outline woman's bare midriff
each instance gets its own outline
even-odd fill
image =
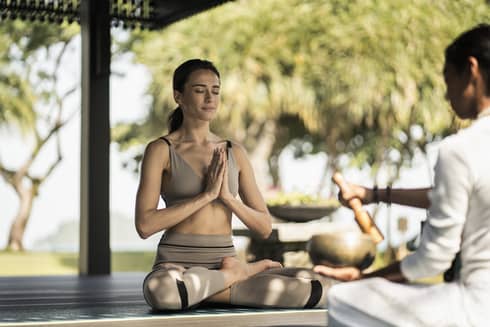
[[[185,234],[217,235],[229,235],[232,233],[231,220],[232,212],[217,200],[216,200],[200,209],[192,215],[171,229],[172,231]]]

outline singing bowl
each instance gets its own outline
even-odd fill
[[[315,220],[327,216],[336,210],[339,207],[331,205],[330,206],[314,205],[268,205],[268,209],[271,214],[276,217],[282,220],[296,222],[305,222]]]
[[[310,256],[312,263],[316,265],[324,265],[332,267],[344,267],[351,266],[356,267],[362,270],[368,267],[373,263],[376,253],[376,244],[369,235],[354,231],[340,231],[336,233],[332,232],[313,235],[307,244],[307,250]]]

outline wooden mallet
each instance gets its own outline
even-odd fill
[[[380,242],[384,239],[383,235],[376,225],[374,221],[368,212],[363,208],[361,200],[358,198],[353,198],[348,201],[349,207],[354,211],[355,219],[363,233],[369,234],[373,240],[376,244]],[[338,171],[333,175],[332,179],[337,185],[340,189],[342,193],[350,193],[350,187],[345,181],[342,175]]]

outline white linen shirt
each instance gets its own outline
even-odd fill
[[[377,327],[384,326],[417,327],[449,326],[466,327],[486,327],[490,325],[490,108],[468,128],[442,141],[435,171],[435,185],[430,194],[431,202],[428,218],[423,230],[421,242],[418,250],[401,261],[401,273],[409,280],[435,275],[444,272],[450,265],[457,252],[461,250],[462,268],[459,279],[452,282],[435,284],[397,283],[381,278],[369,278],[335,285],[330,288],[328,295],[328,327],[347,326]]]
[[[458,282],[465,289],[463,294],[466,309],[473,312],[471,320],[478,326],[484,310],[490,309],[490,119],[490,107],[469,127],[443,140],[439,150],[439,155],[435,169],[434,187],[430,193],[431,204],[427,221],[423,229],[419,248],[401,261],[401,273],[409,280],[413,280],[436,275],[448,269],[457,252],[461,250],[461,270]]]
[[[478,119],[469,127],[452,136],[445,138],[440,144],[439,155],[435,169],[435,178],[434,187],[430,194],[431,203],[427,221],[423,229],[421,242],[417,251],[402,260],[401,267],[403,275],[409,280],[436,275],[448,269],[456,253],[461,249],[462,268],[460,277],[463,282],[468,283],[474,281],[490,283],[490,116],[486,115]]]

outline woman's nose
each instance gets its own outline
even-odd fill
[[[207,90],[205,93],[205,99],[206,101],[210,101],[212,99],[212,95],[211,92]]]

